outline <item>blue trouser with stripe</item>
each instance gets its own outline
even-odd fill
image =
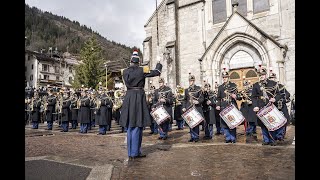
[[[72,129],[76,129],[77,125],[77,120],[72,120]]]
[[[189,128],[190,130],[191,139],[196,140],[200,139],[199,138],[199,125],[195,126],[195,127],[191,129],[192,128]]]
[[[163,137],[161,138],[166,137],[168,136],[169,127],[170,123],[170,121],[166,120],[168,121],[166,121],[161,124],[160,125],[161,128],[159,128],[160,137]]]
[[[106,134],[107,128],[108,125],[99,125],[99,134],[104,134],[102,135]]]
[[[132,128],[127,128],[127,143],[128,155],[129,157],[133,157],[137,156],[141,154],[141,147],[142,139],[143,127],[130,127]]]
[[[232,129],[228,128],[224,128],[225,137],[226,139],[224,140],[229,141],[236,141],[236,128]]]
[[[168,127],[168,131],[171,131],[172,129],[172,125],[169,121]]]
[[[223,129],[220,125],[220,117],[216,122],[216,127],[218,135],[219,133],[224,134],[224,127]]]
[[[80,123],[80,133],[87,133],[88,128],[89,124],[90,123]]]
[[[153,124],[153,132],[157,134],[159,133],[158,127],[159,128],[158,124],[156,122],[154,123]]]
[[[53,121],[47,121],[47,126],[49,130],[52,130],[53,125]]]
[[[63,121],[61,125],[64,132],[68,132],[69,126],[69,122],[67,121]]]
[[[177,125],[179,129],[182,129],[184,124],[183,120],[176,120]]]
[[[213,136],[213,124],[207,124],[205,127],[205,136],[208,137],[212,138]]]
[[[256,127],[255,122],[248,122],[248,127],[246,129],[246,134],[249,135],[253,135],[251,134],[256,133]]]
[[[286,130],[286,125],[283,126],[277,130],[275,132],[276,140],[280,140],[284,139],[284,137]]]
[[[268,130],[263,124],[261,127],[263,139],[263,142],[267,143],[271,143],[275,142],[276,132],[277,131],[268,131]]]
[[[37,121],[32,121],[32,128],[34,129],[38,129],[39,122]]]
[[[95,127],[95,120],[92,120],[91,123],[91,127]]]

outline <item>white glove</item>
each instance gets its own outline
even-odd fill
[[[167,101],[163,98],[160,98],[160,102],[165,102]]]
[[[275,98],[273,98],[269,99],[270,102],[274,103],[275,102]]]
[[[259,112],[259,107],[254,107],[253,111],[257,112],[258,110]]]
[[[209,99],[207,102],[207,105],[211,104],[211,101]]]
[[[199,101],[195,100],[193,100],[194,105],[195,104],[199,104]]]
[[[220,110],[220,106],[216,106],[216,110]]]

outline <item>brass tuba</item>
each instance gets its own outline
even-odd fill
[[[76,102],[76,109],[80,109],[81,103],[81,98],[79,96]]]
[[[115,111],[121,107],[123,102],[121,98],[122,98],[123,92],[122,94],[122,90],[116,90],[114,93],[114,97],[115,97],[113,106],[113,110]]]
[[[176,89],[176,93],[180,95],[180,96],[184,96],[185,94],[185,89],[181,87],[179,87]]]
[[[101,105],[101,99],[98,97],[96,97],[95,102],[96,105],[96,109],[100,109]]]
[[[185,93],[185,89],[182,87],[177,87],[176,90],[176,96],[175,101],[176,105],[181,105],[182,103],[180,102],[184,99]]]
[[[121,98],[122,96],[122,90],[116,90],[114,93],[114,97],[117,98]]]

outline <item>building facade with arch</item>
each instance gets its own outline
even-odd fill
[[[188,87],[188,81],[189,73],[195,75],[196,79],[196,84],[202,85],[204,81],[208,82],[212,85],[217,82],[219,85],[222,81],[221,74],[221,70],[225,68],[230,71],[230,78],[241,87],[244,79],[254,82],[258,80],[255,70],[260,64],[266,66],[268,70],[272,70],[277,76],[279,82],[285,85],[290,93],[294,95],[295,89],[295,2],[291,0],[179,0],[163,0],[145,25],[146,38],[143,42],[143,59],[144,63],[148,63],[151,69],[155,66],[156,62],[160,60],[164,66],[161,76],[165,78],[168,85],[174,89],[178,84],[184,87]],[[158,79],[153,77],[146,88],[152,85],[158,86]]]

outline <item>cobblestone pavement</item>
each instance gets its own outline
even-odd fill
[[[81,134],[76,131],[64,133],[55,127],[53,131],[46,131],[42,125],[37,131],[26,127],[25,150],[26,157],[46,156],[46,158],[55,161],[76,164],[91,167],[103,166],[109,164],[113,165],[113,169],[111,179],[229,179],[295,179],[295,146],[291,145],[295,131],[295,127],[291,125],[287,127],[287,134],[284,142],[279,142],[277,146],[261,146],[261,140],[262,140],[260,127],[257,128],[258,138],[258,142],[249,143],[245,143],[245,138],[243,125],[237,128],[237,137],[238,139],[236,144],[226,144],[222,135],[218,136],[214,136],[213,140],[203,140],[191,143],[187,142],[190,137],[189,129],[180,130],[176,130],[176,125],[169,134],[169,138],[165,141],[157,139],[159,135],[150,135],[148,127],[144,132],[142,148],[142,152],[148,155],[146,158],[136,159],[133,161],[128,161],[127,152],[125,141],[125,133],[110,134],[105,136],[97,135],[96,127],[87,134]],[[204,137],[204,131],[200,131],[200,137]]]

